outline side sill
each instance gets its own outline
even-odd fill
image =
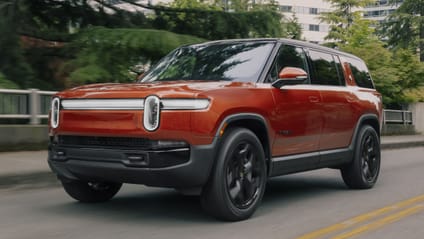
[[[339,149],[316,152],[278,157],[271,158],[272,167],[272,171],[270,173],[270,177],[279,176],[294,173],[323,168],[330,167],[338,167],[350,162],[353,156],[353,152],[351,148],[342,148],[344,149]]]

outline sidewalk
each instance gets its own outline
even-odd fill
[[[25,151],[23,152],[8,152],[0,153],[0,188],[7,186],[8,184],[25,183],[32,183],[33,180],[51,180],[55,177],[53,173],[51,173],[47,163],[47,151]],[[424,135],[411,135],[407,136],[383,136],[381,139],[381,148],[384,150],[411,147],[424,146]]]

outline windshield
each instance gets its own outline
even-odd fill
[[[222,43],[207,45],[195,45],[182,47],[175,50],[166,56],[152,69],[142,78],[141,82],[165,81],[186,80],[217,80],[251,82],[256,82],[275,43],[269,42],[232,42],[230,43]]]

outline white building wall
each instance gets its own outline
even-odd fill
[[[401,5],[403,1],[399,1],[397,4],[393,4],[388,0],[378,0],[373,4],[368,6],[363,9],[363,15],[365,19],[373,20],[378,22],[382,22],[392,13]]]
[[[323,39],[327,36],[329,29],[328,24],[321,22],[319,18],[321,12],[326,12],[331,11],[331,6],[329,3],[322,0],[277,0],[280,6],[280,10],[286,17],[291,18],[294,13],[302,27],[302,39],[312,42],[318,43],[322,43],[326,40]]]

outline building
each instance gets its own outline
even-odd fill
[[[322,43],[326,41],[324,39],[327,35],[330,28],[328,24],[320,21],[319,16],[320,12],[328,12],[332,11],[330,3],[323,0],[299,0],[295,1],[291,0],[277,0],[279,4],[280,10],[286,17],[290,18],[294,13],[301,25],[303,31],[302,34],[302,39],[316,43]],[[361,9],[363,13],[364,18],[375,21],[378,23],[382,22],[402,4],[403,0],[398,0],[397,3],[393,4],[388,0],[377,0],[376,2]]]
[[[315,43],[322,43],[326,40],[323,39],[327,36],[329,29],[329,25],[320,21],[319,17],[321,12],[327,12],[331,11],[331,4],[325,1],[321,0],[277,0],[279,4],[279,9],[285,16],[289,18],[293,17],[293,13],[298,19],[298,21],[302,28],[302,39]]]
[[[379,23],[384,22],[386,18],[387,17],[395,11],[403,2],[403,0],[399,0],[394,4],[389,2],[392,2],[388,0],[378,0],[373,4],[366,6],[363,10],[363,15],[365,19],[373,20],[378,22]]]

